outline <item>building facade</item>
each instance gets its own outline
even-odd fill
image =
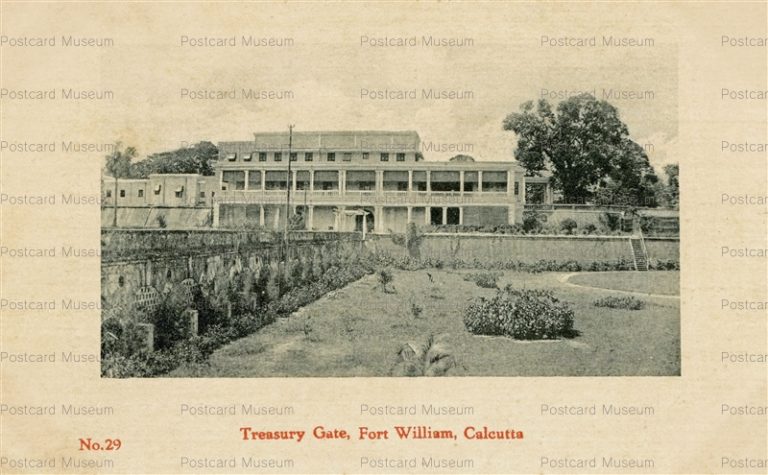
[[[254,134],[253,140],[218,143],[219,159],[216,168],[216,190],[212,190],[213,226],[234,227],[245,224],[282,228],[287,214],[299,215],[305,229],[345,231],[404,232],[408,223],[425,224],[499,225],[520,222],[525,202],[524,170],[514,161],[425,161],[422,156],[420,138],[415,131],[334,131],[330,132],[295,132],[290,140],[287,132]],[[286,214],[289,186],[291,210]]]
[[[152,174],[146,179],[118,179],[116,188],[114,178],[108,176],[102,177],[102,203],[104,207],[114,206],[116,199],[118,207],[149,207],[170,208],[211,207],[218,188],[218,180],[211,176],[203,176],[195,174]]]

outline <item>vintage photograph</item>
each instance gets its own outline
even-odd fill
[[[446,160],[435,159],[417,130],[303,130],[293,123],[281,131],[255,132],[239,141],[200,142],[174,150],[141,155],[130,144],[118,143],[105,158],[102,182],[102,376],[107,377],[401,377],[428,376],[680,376],[679,228],[679,166],[674,162],[657,169],[649,162],[648,147],[634,141],[618,107],[588,91],[557,101],[540,98],[523,102],[498,123],[498,133],[514,136],[515,146],[500,156],[478,157],[471,150],[457,150]]]

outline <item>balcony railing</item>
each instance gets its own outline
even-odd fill
[[[388,191],[350,190],[341,191],[337,190],[291,190],[291,202],[296,205],[308,204],[319,205],[383,205],[388,206],[407,205],[436,206],[441,205],[492,204],[507,205],[513,202],[518,202],[515,196],[506,192],[462,192]],[[229,190],[217,192],[214,201],[221,203],[254,204],[271,204],[286,203],[286,190]]]

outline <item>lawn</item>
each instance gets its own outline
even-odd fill
[[[658,272],[652,271],[648,272],[615,272],[583,273],[569,277],[568,282],[580,285],[625,291],[629,291],[649,294],[672,295],[679,295],[679,272],[675,271]]]
[[[667,376],[680,374],[680,347],[679,300],[667,298],[644,297],[646,309],[635,311],[593,307],[595,299],[616,293],[605,290],[594,290],[566,285],[559,281],[563,274],[555,273],[537,274],[506,272],[499,281],[500,287],[508,283],[517,287],[553,289],[560,299],[572,303],[575,313],[575,328],[580,334],[576,338],[557,341],[522,342],[503,337],[476,336],[465,330],[462,319],[463,311],[473,297],[494,295],[494,290],[481,288],[462,279],[465,271],[432,270],[428,271],[394,271],[394,281],[389,292],[384,292],[374,276],[368,276],[315,302],[289,317],[282,319],[252,335],[233,342],[217,350],[206,364],[181,366],[170,374],[177,377],[318,377],[389,376],[400,348],[407,342],[421,342],[431,334],[443,336],[459,365],[448,374],[458,376]],[[637,274],[651,274],[660,279],[677,280],[677,272],[622,272],[604,276],[616,287],[623,288],[636,284]],[[411,307],[422,307],[420,315],[414,317]]]

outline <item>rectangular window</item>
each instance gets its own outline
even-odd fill
[[[305,161],[313,161],[313,153],[311,152],[306,152],[304,158]]]
[[[396,161],[401,162],[405,161],[405,153],[397,153],[396,157]]]
[[[222,172],[222,190],[245,190],[245,172],[237,170],[226,170]]]
[[[274,161],[281,161],[282,159],[282,153],[280,152],[275,152],[274,155]]]
[[[122,189],[120,191],[120,197],[123,198],[125,197],[125,191],[126,190]]]
[[[331,152],[330,152],[328,153],[327,154],[327,161],[331,162],[335,161],[335,153]]]
[[[292,152],[290,155],[290,161],[292,161],[294,162],[298,160],[298,154],[296,152]]]
[[[380,161],[384,162],[385,161],[389,161],[389,154],[387,153],[381,153],[380,156]]]
[[[179,198],[183,197],[184,186],[180,186],[175,189],[175,195],[178,199]]]
[[[106,192],[106,196],[107,198],[111,198],[112,196],[112,192],[111,190],[107,190]]]
[[[144,197],[144,191],[143,189],[139,189],[137,192],[137,196],[140,198]]]
[[[514,193],[515,195],[519,195],[520,191],[520,183],[516,181],[514,184]]]
[[[369,159],[369,152],[363,152],[362,155],[362,159],[365,160]]]
[[[267,160],[267,153],[265,152],[260,152],[259,155],[259,161],[262,162],[266,162]]]
[[[205,198],[205,191],[201,191],[199,194],[200,199],[201,198]]]
[[[252,153],[248,153],[243,155],[243,161],[251,161],[253,155]]]
[[[227,158],[228,161],[235,161],[237,157],[237,154],[235,153],[231,153],[233,154],[228,154],[226,158]]]
[[[345,152],[343,155],[343,161],[348,162],[350,162],[352,158],[352,153]]]
[[[159,184],[157,185],[156,185],[154,189],[154,193],[155,195],[159,195],[161,191],[162,187],[163,186]]]

